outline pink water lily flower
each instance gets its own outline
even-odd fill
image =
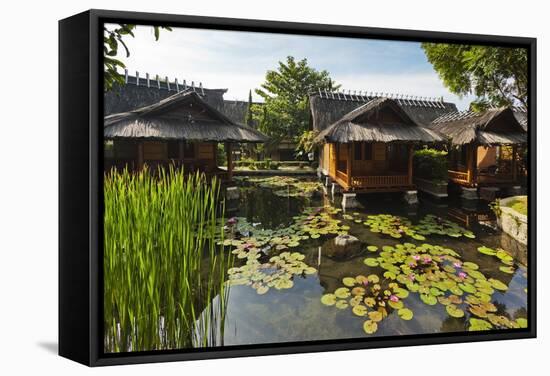
[[[237,223],[237,218],[235,217],[231,217],[233,218],[229,218],[227,222],[227,223],[232,225]]]
[[[410,281],[414,281],[415,279],[415,274],[413,273],[408,276],[408,277]]]
[[[393,302],[397,302],[399,301],[399,297],[398,297],[395,295],[391,295],[389,299],[389,300]]]
[[[409,267],[414,268],[418,265],[417,264],[413,262],[411,262],[407,265],[409,265]]]
[[[461,273],[458,273],[458,276],[463,279],[467,277],[467,273],[463,272],[459,272]]]
[[[368,280],[365,279],[363,282],[364,287],[365,286],[368,286],[369,283]]]
[[[463,266],[462,265],[460,262],[454,262],[453,265],[455,268],[459,268]]]
[[[432,261],[431,257],[427,256],[425,256],[423,260],[424,263],[426,264],[431,262]]]
[[[420,260],[420,256],[418,255],[414,255],[412,256],[414,260],[419,261]]]

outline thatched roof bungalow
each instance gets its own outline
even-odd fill
[[[519,174],[518,149],[527,143],[527,123],[526,112],[515,110],[509,107],[502,107],[479,112],[466,111],[462,112],[455,112],[439,117],[432,122],[430,128],[447,136],[451,143],[449,179],[453,182],[463,186],[472,187],[487,185],[513,185],[517,183]]]
[[[323,174],[328,176],[346,191],[371,192],[406,191],[414,188],[412,177],[412,161],[414,145],[447,142],[445,136],[436,131],[425,126],[435,118],[456,109],[455,105],[438,100],[429,101],[371,96],[356,96],[339,93],[320,93],[310,96],[312,128],[319,132],[315,139],[316,143],[321,145],[320,152],[320,169]]]
[[[154,104],[130,111],[106,116],[104,120],[104,139],[113,141],[111,160],[115,166],[128,165],[138,170],[145,164],[152,166],[171,164],[184,167],[187,172],[199,170],[208,173],[218,173],[216,162],[217,143],[225,143],[228,160],[228,175],[232,173],[231,152],[231,145],[235,143],[263,143],[268,139],[257,130],[248,126],[236,123],[202,99],[200,95],[194,91],[182,91]]]

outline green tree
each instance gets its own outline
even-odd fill
[[[134,32],[136,25],[130,24],[118,24],[115,28],[109,28],[106,24],[104,27],[104,44],[103,48],[104,54],[104,85],[105,91],[111,91],[116,84],[120,85],[124,84],[124,78],[118,71],[119,68],[124,69],[125,65],[122,61],[116,58],[121,45],[124,49],[126,57],[130,57],[130,52],[124,40],[126,36],[135,37]],[[165,27],[153,26],[155,41],[158,41],[160,34],[160,29],[164,29],[169,31],[173,30],[169,27]]]
[[[477,110],[492,106],[519,105],[527,109],[528,101],[528,65],[527,50],[523,48],[513,48],[467,45],[432,43],[422,43],[422,47],[428,59],[448,89],[459,96],[470,94],[476,95],[476,99],[472,104],[472,109]]]
[[[252,105],[253,116],[260,130],[270,137],[271,141],[266,147],[274,147],[283,139],[292,139],[297,140],[309,127],[309,118],[308,95],[319,90],[335,90],[341,87],[333,82],[326,70],[318,71],[308,66],[307,59],[296,61],[294,57],[288,56],[285,62],[279,62],[277,69],[267,71],[265,81],[260,88],[255,90],[256,94],[263,98],[264,103],[260,105]]]

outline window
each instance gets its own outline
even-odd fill
[[[179,159],[179,142],[177,141],[169,141],[168,144],[168,148],[167,152],[168,156],[168,159]]]
[[[369,160],[369,161],[373,159],[373,144],[371,143],[365,143],[364,146],[364,160]]]
[[[183,158],[186,159],[194,159],[195,157],[195,148],[193,143],[187,143],[187,142],[183,144]]]

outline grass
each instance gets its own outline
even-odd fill
[[[507,204],[507,206],[511,208],[517,212],[524,215],[527,215],[527,197],[524,197],[515,199],[514,200]]]
[[[219,203],[220,184],[217,180],[208,181],[200,174],[186,176],[181,172],[160,170],[158,176],[153,176],[146,168],[141,173],[133,174],[127,171],[106,173],[104,183],[104,346],[106,352],[139,351],[210,346],[215,344],[223,330],[228,289],[224,281],[225,271],[232,265],[232,258],[224,254],[213,238],[224,235],[218,219],[224,215]]]

